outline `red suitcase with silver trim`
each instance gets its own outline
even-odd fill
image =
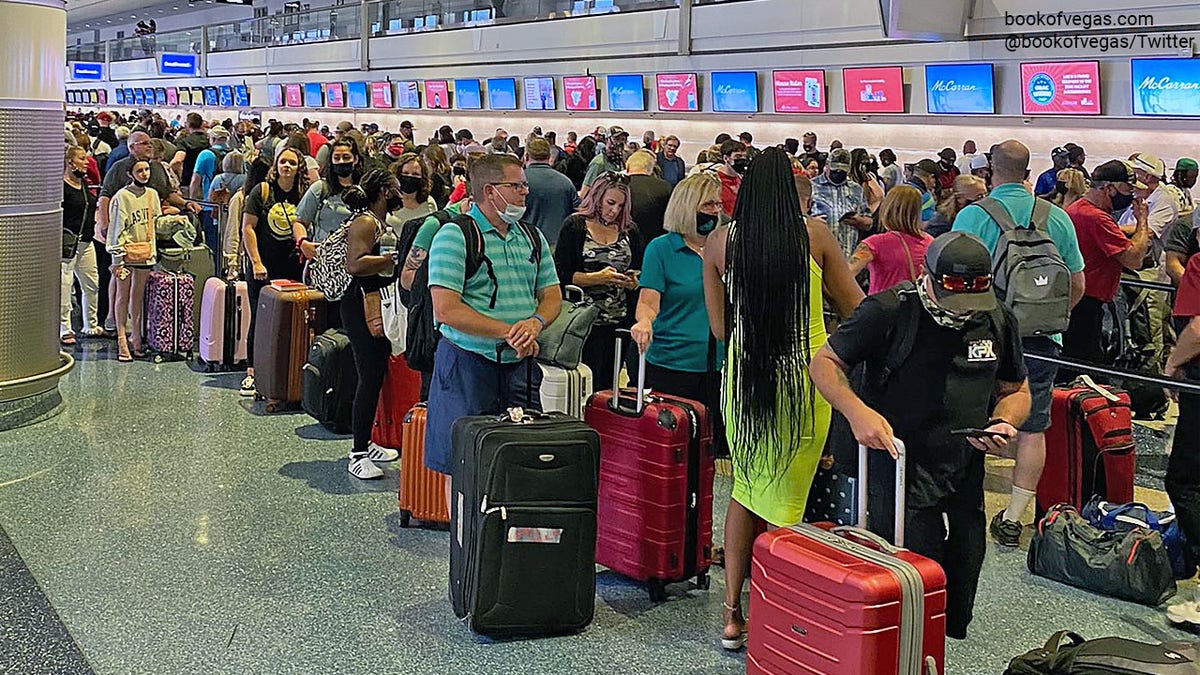
[[[708,589],[712,553],[712,510],[715,454],[708,411],[702,403],[655,393],[643,398],[645,365],[643,354],[637,390],[616,393],[621,357],[621,337],[617,339],[613,389],[598,392],[589,398],[583,418],[600,436],[600,466],[596,562],[619,573],[647,584],[652,601],[666,600],[665,585],[695,577],[698,587]]]
[[[865,529],[867,488],[866,449],[860,446],[858,491],[859,527],[836,527],[832,523],[802,524],[765,533],[755,540],[752,560],[746,671],[748,675],[793,675],[797,674],[852,675],[940,675],[944,673],[946,577],[938,563],[902,548],[904,501],[904,445],[897,441],[901,454],[897,463],[895,540],[899,546],[893,546]]]

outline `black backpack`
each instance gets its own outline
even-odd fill
[[[434,317],[432,299],[429,287],[429,267],[427,262],[415,270],[411,287],[407,291],[400,287],[400,301],[408,310],[405,357],[409,367],[419,371],[428,372],[432,371],[437,344],[440,337]],[[471,279],[482,267],[486,267],[489,278],[494,286],[489,307],[494,308],[498,293],[498,283],[490,260],[485,253],[481,230],[473,218],[465,214],[452,214],[443,209],[432,214],[442,227],[453,221],[463,232],[467,252],[464,279]],[[398,249],[401,261],[407,259],[418,232],[428,216],[420,216],[406,222],[402,227],[398,242]],[[534,262],[540,265],[541,259],[540,237],[534,227],[522,221],[517,225],[532,242]]]

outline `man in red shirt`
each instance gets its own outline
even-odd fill
[[[1122,269],[1138,270],[1150,245],[1147,204],[1133,192],[1146,186],[1137,179],[1132,164],[1123,160],[1112,160],[1097,167],[1093,172],[1091,189],[1065,209],[1074,224],[1084,262],[1085,289],[1083,299],[1072,309],[1069,328],[1063,335],[1063,356],[1098,364],[1107,364],[1101,338],[1104,305],[1112,301],[1117,293]],[[1112,216],[1113,211],[1119,213],[1130,205],[1137,224],[1131,239],[1125,235]]]
[[[1183,532],[1189,543],[1195,561],[1200,545],[1200,394],[1181,392],[1177,396],[1179,413],[1165,479],[1165,486]],[[1164,369],[1165,377],[1189,380],[1193,383],[1200,382],[1200,254],[1191,257],[1179,284],[1174,310],[1178,338]],[[1200,604],[1195,600],[1170,607],[1167,613],[1169,619],[1176,623],[1187,624],[1194,628],[1200,625]]]
[[[308,123],[306,130],[306,134],[309,141],[310,149],[310,155],[315,159],[321,147],[325,145],[329,140],[319,132],[319,123],[314,120]]]
[[[722,211],[727,220],[732,217],[742,179],[749,165],[749,161],[745,145],[739,141],[733,140],[728,140],[721,143],[720,150],[722,163],[716,170],[721,183],[721,191]]]

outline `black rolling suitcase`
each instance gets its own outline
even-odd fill
[[[348,334],[340,329],[330,329],[315,338],[303,369],[302,398],[301,402],[304,410],[324,426],[337,433],[350,433],[352,426],[352,409],[357,380],[357,373]]]
[[[451,530],[450,596],[454,610],[477,633],[493,637],[541,636],[577,632],[592,622],[595,599],[595,554],[599,468],[599,436],[581,420],[559,413],[526,413],[519,415],[462,417],[452,427],[453,456]]]

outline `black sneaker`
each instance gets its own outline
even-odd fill
[[[1004,519],[1005,510],[1000,510],[992,520],[990,526],[990,532],[994,540],[999,544],[1006,547],[1015,548],[1019,546],[1021,535],[1024,527],[1019,523]]]

